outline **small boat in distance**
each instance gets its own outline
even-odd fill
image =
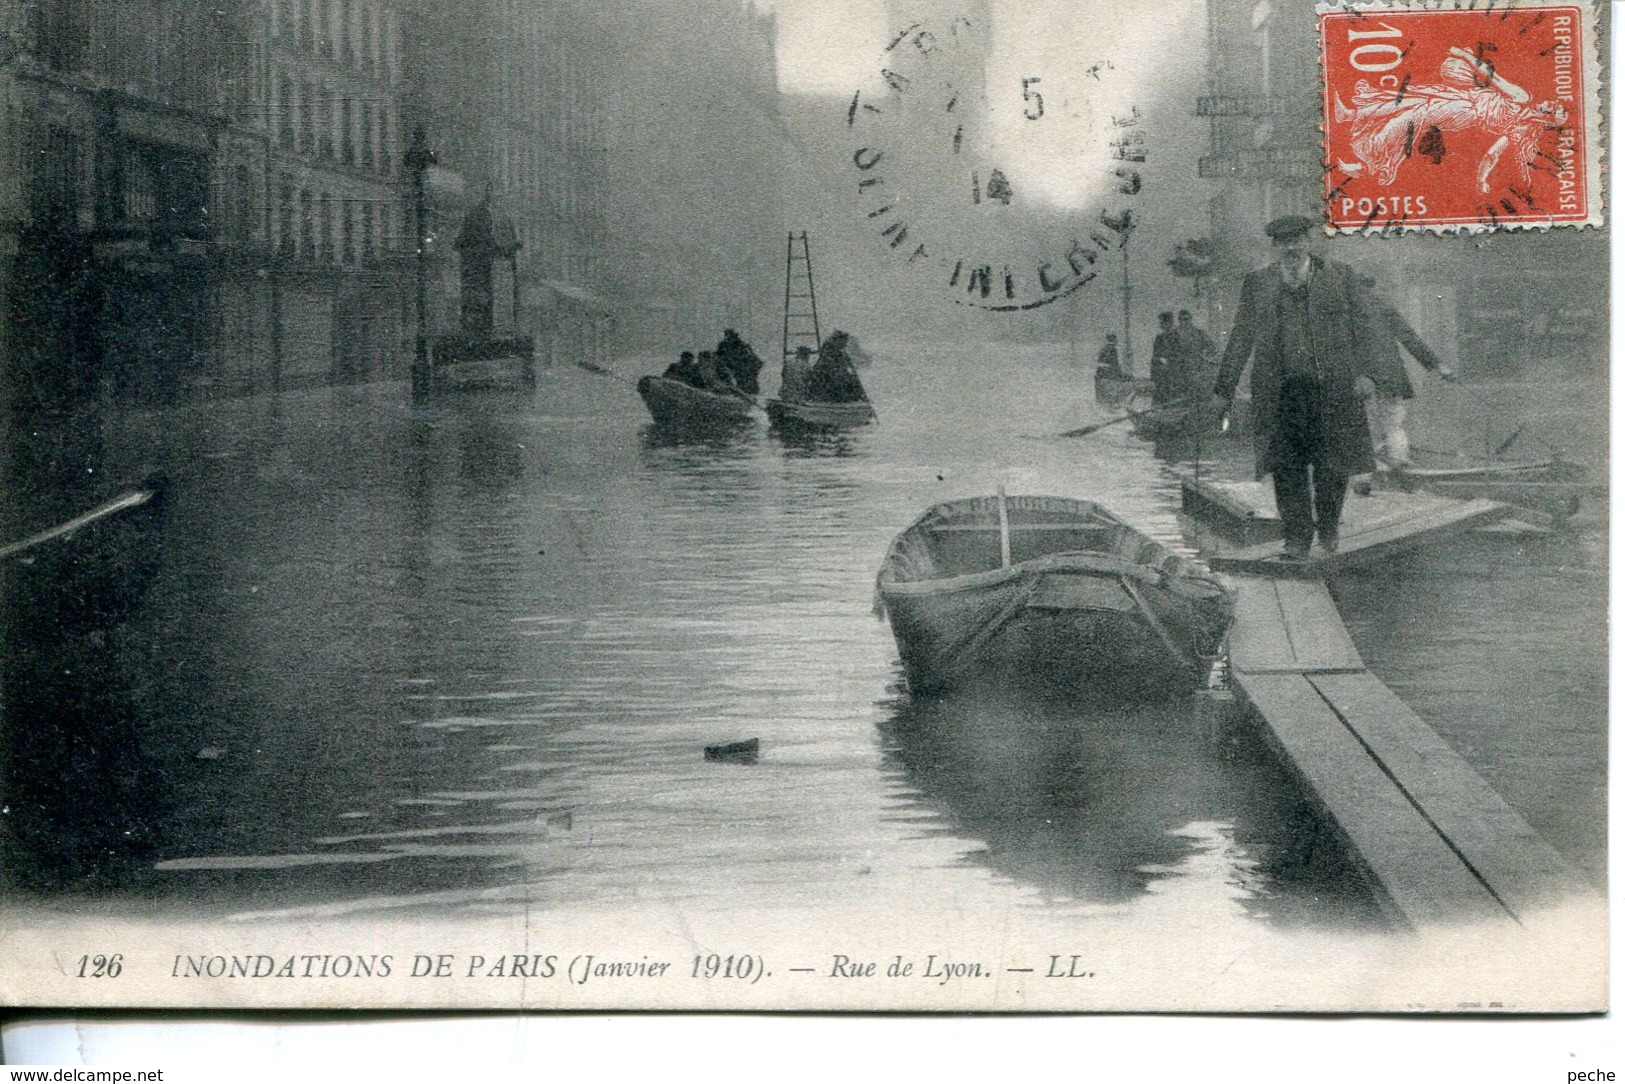
[[[1107,366],[1097,366],[1095,373],[1095,398],[1097,403],[1110,404],[1118,404],[1134,396],[1149,393],[1152,387],[1151,380],[1131,377],[1117,369]]]
[[[1193,688],[1206,678],[1209,660],[1219,655],[1232,615],[1232,599],[1201,563],[1175,554],[1093,502],[1053,496],[999,496],[945,502],[932,507],[893,541],[876,580],[879,602],[889,620],[912,692],[935,693],[967,686],[1018,682],[1112,699],[1154,699]]]
[[[660,425],[697,431],[731,429],[750,423],[756,403],[742,393],[728,394],[701,389],[677,380],[659,376],[645,375],[637,382],[637,389],[655,422]]]

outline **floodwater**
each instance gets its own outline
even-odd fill
[[[874,573],[890,539],[934,501],[1007,490],[1094,498],[1159,539],[1189,552],[1191,527],[1177,519],[1179,471],[1248,474],[1245,438],[1159,456],[1122,425],[1076,441],[1045,435],[1109,416],[1063,348],[877,346],[869,383],[881,421],[864,431],[791,441],[758,424],[730,437],[688,442],[654,430],[629,384],[572,367],[544,371],[534,398],[495,390],[446,398],[423,412],[405,407],[399,386],[321,390],[124,417],[107,423],[104,443],[124,477],[163,467],[173,482],[160,573],[140,610],[108,637],[97,688],[118,701],[104,721],[128,740],[114,773],[93,749],[64,766],[60,831],[46,848],[17,837],[7,867],[13,880],[80,906],[187,909],[206,915],[481,914],[513,907],[838,907],[878,899],[952,899],[965,908],[1032,908],[1054,916],[1147,913],[1177,898],[1182,917],[1291,927],[1371,925],[1377,913],[1283,770],[1244,734],[1215,741],[1183,698],[1130,710],[1057,701],[911,701],[886,624],[872,613]],[[1538,547],[1481,540],[1334,584],[1359,647],[1381,674],[1570,859],[1602,878],[1605,702],[1602,517],[1595,507],[1579,518],[1580,537]],[[705,762],[704,745],[758,737],[759,764]],[[89,792],[98,795],[94,818],[70,816]],[[628,379],[658,363],[620,359]]]

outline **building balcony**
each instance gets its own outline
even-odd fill
[[[1310,151],[1279,148],[1247,149],[1231,154],[1201,156],[1198,163],[1198,176],[1204,179],[1262,182],[1267,181],[1314,181],[1323,177],[1324,167],[1318,151]]]
[[[1264,116],[1289,115],[1306,111],[1305,103],[1301,99],[1267,95],[1241,96],[1216,95],[1198,97],[1196,115],[1208,117]]]

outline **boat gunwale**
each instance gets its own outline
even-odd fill
[[[878,417],[871,402],[866,400],[854,402],[834,402],[799,400],[790,400],[774,397],[766,399],[764,407],[772,417],[776,409],[795,422],[812,425],[851,422],[866,424]],[[807,411],[811,416],[825,411],[829,416],[824,419],[803,415],[799,411]]]
[[[1057,558],[1070,558],[1074,565],[1078,557],[1122,562],[1123,570],[1148,583],[1159,583],[1165,578],[1207,580],[1223,588],[1202,561],[1178,553],[1093,500],[1052,495],[1007,495],[1006,508],[1013,511],[1052,512],[1079,516],[1079,529],[1089,526],[1109,526],[1126,530],[1164,551],[1164,561],[1154,565],[1099,550],[1069,550],[1046,554],[1010,565],[952,576],[901,579],[894,570],[904,539],[927,532],[933,526],[985,510],[996,510],[1000,497],[989,495],[959,498],[933,504],[893,538],[877,573],[876,588],[879,595],[921,596],[965,590],[1006,582],[1016,576],[1063,570],[1064,566],[1051,569],[1040,566]],[[1100,568],[1098,575],[1117,574]]]
[[[752,408],[758,405],[753,399],[744,398],[744,393],[730,394],[697,387],[682,381],[659,375],[649,374],[644,377],[650,387],[659,387],[662,394],[670,395],[670,401],[701,405],[716,413],[744,419],[750,419]],[[652,413],[654,408],[649,401],[649,395],[640,388],[640,396]]]
[[[1052,574],[1084,574],[1107,580],[1125,576],[1160,585],[1165,575],[1162,570],[1113,554],[1089,550],[1073,550],[1047,554],[1011,565],[977,572],[929,579],[883,582],[877,585],[882,595],[919,596],[951,593],[998,585],[1024,576]]]

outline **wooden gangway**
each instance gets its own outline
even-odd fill
[[[1333,556],[1316,549],[1309,560],[1288,563],[1280,560],[1281,526],[1271,489],[1262,482],[1207,481],[1185,480],[1182,485],[1182,510],[1213,525],[1227,537],[1225,542],[1210,538],[1204,549],[1214,570],[1275,576],[1316,577],[1377,561],[1514,517],[1518,510],[1509,505],[1486,499],[1464,500],[1430,493],[1375,490],[1368,496],[1351,495],[1345,504],[1339,551]]]
[[[1381,906],[1396,922],[1417,929],[1475,920],[1496,923],[1520,923],[1544,906],[1597,893],[1458,753],[1365,666],[1324,584],[1308,580],[1242,575],[1224,577],[1236,594],[1236,613],[1230,641],[1231,680],[1274,748],[1337,833]]]
[[[1279,561],[1281,526],[1270,489],[1262,483],[1184,480],[1182,509],[1205,528],[1199,539],[1211,565],[1235,592],[1236,612],[1228,643],[1233,686],[1265,736],[1340,838],[1380,904],[1396,922],[1416,929],[1475,920],[1504,924],[1524,922],[1547,904],[1597,896],[1597,889],[1565,861],[1443,738],[1366,667],[1323,580],[1328,574],[1440,543],[1468,532],[1515,521],[1516,508],[1485,499],[1464,500],[1428,493],[1378,491],[1347,500],[1339,554],[1302,562]]]

